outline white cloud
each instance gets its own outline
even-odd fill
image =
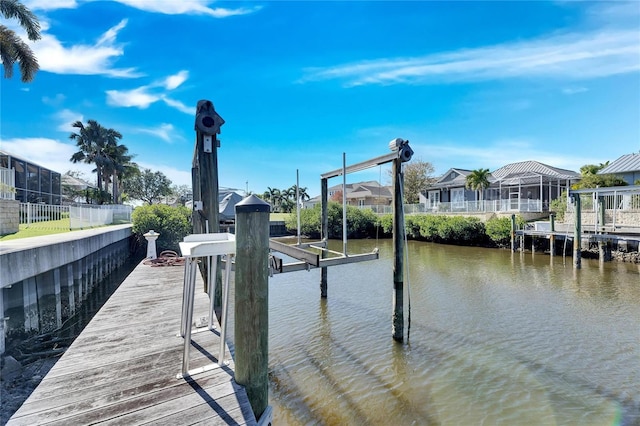
[[[425,158],[435,166],[437,175],[445,172],[450,168],[460,168],[472,170],[486,167],[492,171],[507,164],[524,161],[534,160],[551,166],[576,171],[584,164],[597,163],[596,159],[578,156],[574,153],[568,154],[553,152],[539,146],[537,141],[525,138],[515,138],[486,141],[478,141],[475,148],[469,145],[469,141],[464,142],[439,140],[427,144],[421,143],[412,143],[411,145],[415,152],[415,158]],[[453,164],[451,158],[455,158]]]
[[[166,78],[163,83],[164,87],[168,90],[173,90],[178,87],[187,80],[189,74],[187,70],[182,70],[176,74]]]
[[[125,19],[105,32],[93,45],[85,44],[78,44],[67,47],[53,35],[48,33],[49,25],[46,21],[42,20],[42,39],[36,42],[28,42],[37,57],[41,70],[59,74],[103,75],[126,78],[138,77],[142,75],[133,68],[116,68],[112,66],[116,59],[125,54],[122,46],[116,43],[116,37],[121,30],[126,27],[127,20]]]
[[[186,114],[190,114],[195,115],[195,106],[192,107],[188,106],[181,102],[176,100],[171,99],[163,95],[162,99],[166,104]]]
[[[137,132],[149,134],[154,135],[166,141],[171,143],[177,139],[173,134],[175,129],[173,125],[168,123],[162,123],[159,127],[155,128],[142,128],[136,129]]]
[[[24,3],[26,7],[33,11],[38,10],[45,10],[68,9],[73,9],[78,7],[78,4],[76,0],[25,0]]]
[[[65,101],[66,97],[63,93],[58,93],[53,97],[43,96],[42,101],[45,104],[51,106],[57,107],[61,105]]]
[[[71,156],[77,151],[75,145],[68,143],[64,143],[54,139],[44,138],[16,138],[12,139],[2,139],[2,149],[26,159],[32,162],[62,174],[69,170],[78,170],[88,176],[92,176],[93,165],[82,163],[72,163],[70,160]]]
[[[562,93],[565,94],[570,95],[577,94],[585,92],[587,92],[589,89],[585,87],[569,87],[562,89]]]
[[[253,13],[261,9],[259,6],[248,8],[245,7],[233,9],[227,8],[211,8],[205,5],[210,2],[198,0],[162,1],[138,0],[115,0],[121,3],[141,10],[172,15],[189,14],[208,15],[217,18],[222,18]]]
[[[451,82],[471,82],[510,78],[536,78],[587,79],[640,71],[640,45],[637,29],[625,30],[610,30],[604,29],[596,32],[554,35],[533,40],[431,54],[417,57],[368,60],[329,67],[306,69],[306,75],[299,82],[341,79],[347,87],[374,84],[382,85],[395,84],[422,84]]]
[[[181,170],[174,167],[161,164],[156,164],[140,162],[137,162],[141,170],[149,168],[153,171],[159,171],[166,175],[171,181],[173,185],[185,185],[192,186],[192,178],[190,170]]]
[[[129,107],[136,107],[142,109],[148,108],[150,104],[154,103],[160,99],[161,96],[148,93],[149,86],[143,86],[135,89],[119,91],[120,90],[110,90],[106,91],[107,97],[107,104],[112,106]]]
[[[84,121],[84,116],[80,113],[74,112],[68,109],[63,109],[55,114],[54,117],[59,123],[57,127],[57,130],[70,133],[75,133],[78,129],[72,127],[72,124],[77,121]]]

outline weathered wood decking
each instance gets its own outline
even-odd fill
[[[144,424],[185,425],[189,424],[226,425],[256,424],[245,390],[234,382],[234,362],[227,353],[225,359],[230,360],[229,367],[219,368],[195,376],[189,380],[175,378],[181,368],[183,340],[179,335],[182,295],[183,267],[153,267],[140,264],[122,284],[55,365],[23,405],[6,425],[78,425],[99,423],[110,424]],[[196,368],[216,361],[218,357],[219,338],[217,332],[193,333],[190,368]],[[208,310],[208,299],[199,283],[196,292],[194,318],[206,317]]]

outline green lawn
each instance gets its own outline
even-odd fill
[[[24,238],[49,235],[61,233],[70,232],[69,227],[69,219],[60,219],[62,220],[37,222],[28,226],[23,224],[19,225],[19,231],[16,233],[3,236],[0,236],[0,242]],[[270,221],[284,221],[291,213],[270,213]]]
[[[18,233],[6,235],[0,237],[0,241],[5,241],[24,238],[48,235],[70,232],[69,227],[70,226],[68,218],[60,220],[37,222],[30,225],[20,224]]]

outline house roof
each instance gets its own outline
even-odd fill
[[[61,178],[62,185],[79,189],[96,188],[96,186],[81,179],[76,178],[70,175],[64,174]]]
[[[472,172],[471,170],[456,168],[451,168],[446,172],[433,184],[428,187],[431,188],[436,188],[464,186],[466,181],[466,177]],[[454,172],[457,176],[451,180],[451,173]]]
[[[492,172],[491,174],[495,182],[500,182],[508,185],[522,183],[535,183],[542,177],[565,180],[575,180],[579,179],[581,175],[576,172],[551,166],[535,161],[525,161],[508,164]]]
[[[599,174],[611,174],[631,172],[635,172],[640,171],[640,153],[634,153],[630,154],[624,155],[614,161],[596,173]]]

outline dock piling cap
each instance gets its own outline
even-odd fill
[[[270,212],[271,208],[271,205],[263,200],[252,194],[236,204],[235,209],[236,214],[239,213],[264,212]]]

